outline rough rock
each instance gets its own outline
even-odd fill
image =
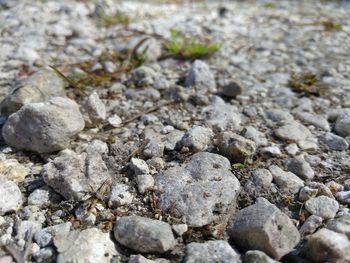
[[[325,131],[330,131],[330,126],[326,118],[324,118],[324,116],[305,112],[301,112],[297,114],[298,118],[303,122],[314,126]]]
[[[256,203],[237,212],[231,225],[228,229],[228,233],[231,239],[240,247],[245,250],[260,250],[272,257],[278,260],[291,251],[298,243],[300,239],[300,234],[288,216],[283,213],[274,205],[263,198],[259,198]]]
[[[340,191],[335,194],[336,199],[342,204],[348,205],[349,203],[350,205],[350,191]]]
[[[200,60],[195,60],[192,65],[186,77],[185,84],[186,87],[190,87],[193,86],[196,90],[196,91],[201,93],[212,92],[216,92],[216,86],[215,77],[213,73],[211,71],[209,67],[204,61]]]
[[[305,221],[301,227],[299,231],[301,236],[312,234],[322,225],[323,221],[322,217],[321,217],[314,215],[310,215]]]
[[[0,183],[0,216],[5,214],[6,213],[10,212],[17,211],[22,204],[22,195],[20,190],[17,185],[14,182],[1,180]]]
[[[149,174],[149,168],[147,164],[144,160],[136,158],[131,158],[130,165],[131,170],[136,174],[134,175],[145,174]]]
[[[159,190],[159,208],[166,212],[170,212],[173,216],[182,218],[184,222],[190,226],[201,226],[206,225],[214,221],[234,207],[240,186],[238,180],[231,172],[230,162],[225,158],[216,154],[202,152],[193,155],[185,164],[173,167],[157,175],[155,179],[155,184]]]
[[[312,136],[312,135],[308,128],[297,122],[293,121],[293,122],[288,123],[279,128],[275,131],[276,136],[281,139],[288,142],[297,142],[306,140],[307,138]]]
[[[345,139],[332,133],[324,133],[319,139],[320,143],[324,145],[326,148],[332,151],[344,151],[348,149],[349,147],[349,145]]]
[[[305,248],[304,248],[307,259],[308,258],[314,262],[318,263],[329,262],[345,262],[349,261],[350,257],[350,242],[345,235],[324,228],[314,233],[316,234],[311,235],[307,241]]]
[[[213,133],[211,129],[205,127],[197,126],[193,126],[192,128],[185,133],[181,141],[181,145],[184,147],[188,147],[191,151],[196,152],[202,151],[206,150],[209,144],[210,144],[213,137]]]
[[[100,155],[96,154],[90,154],[83,153],[79,155],[69,150],[65,150],[60,152],[59,156],[45,165],[44,165],[42,174],[45,182],[46,183],[68,200],[82,200],[99,189],[106,181],[111,180],[106,166]]]
[[[339,116],[336,121],[335,126],[335,130],[339,135],[343,137],[350,136],[350,112],[345,112]]]
[[[31,103],[40,102],[44,102],[48,101],[54,97],[65,97],[64,83],[62,79],[53,71],[49,69],[43,69],[36,72],[30,76],[20,81],[9,93],[0,104],[0,110],[1,114],[9,115],[17,111],[24,105]]]
[[[58,252],[57,263],[67,263],[71,262],[82,263],[95,263],[93,262],[109,263],[113,256],[119,255],[118,251],[117,251],[113,242],[110,238],[108,233],[104,233],[100,230],[96,228],[91,228],[80,231],[71,231],[68,235],[62,234],[55,235],[54,242]]]
[[[333,231],[344,234],[350,239],[350,214],[333,219],[329,220],[326,226],[326,228],[327,228]]]
[[[148,174],[141,174],[136,176],[136,181],[138,189],[141,194],[145,193],[146,191],[147,190],[153,187],[155,182],[153,176]]]
[[[226,263],[239,263],[241,262],[239,253],[238,253],[231,247],[227,241],[219,240],[214,241],[208,241],[204,243],[189,243],[186,247],[184,263],[198,263],[196,262],[207,263],[217,262]]]
[[[251,162],[254,154],[256,150],[256,146],[254,142],[243,137],[233,132],[221,132],[217,137],[215,143],[219,149],[220,153],[229,159],[233,163],[242,163]]]
[[[23,182],[25,178],[29,173],[29,169],[28,169],[17,161],[16,159],[9,159],[7,160],[0,160],[0,180],[8,180],[13,181],[18,183]]]
[[[283,191],[293,193],[298,193],[300,189],[300,188],[304,186],[304,183],[302,179],[301,179],[293,173],[291,172],[287,172],[283,171],[279,166],[273,165],[269,167],[269,169],[273,177],[273,180],[278,187]]]
[[[213,130],[223,131],[230,130],[238,130],[240,126],[241,122],[241,117],[238,111],[237,107],[227,104],[224,100],[217,96],[213,96],[212,101],[211,99],[211,104],[203,108],[202,113],[205,117],[205,121],[208,126],[212,127]]]
[[[278,263],[267,255],[263,252],[258,250],[249,250],[251,251],[247,251],[244,256],[244,263]]]
[[[45,247],[53,244],[54,237],[57,235],[61,235],[67,236],[69,233],[72,226],[73,225],[70,222],[64,223],[48,227],[42,229],[36,233],[35,232],[34,238],[35,242],[41,247]]]
[[[256,146],[264,146],[268,145],[268,141],[267,140],[265,134],[259,131],[253,127],[251,126],[249,126],[245,128],[244,137],[251,140],[255,142]]]
[[[319,197],[311,198],[305,202],[305,209],[312,214],[318,216],[322,217],[324,219],[329,219],[334,218],[336,214],[339,209],[339,205],[337,201],[333,199],[326,196],[317,196]]]
[[[314,178],[315,174],[314,170],[312,168],[308,162],[306,161],[305,160],[303,156],[297,156],[293,158],[288,160],[287,162],[287,166],[288,170],[300,177],[301,179],[306,180],[310,180]]]
[[[269,170],[265,169],[257,169],[252,172],[252,180],[254,184],[258,187],[268,187],[271,185],[273,178],[273,177]]]
[[[98,95],[96,91],[94,91],[88,96],[80,108],[81,113],[82,112],[85,122],[86,127],[91,127],[96,126],[102,123],[106,118],[106,109],[105,105],[101,100]]]
[[[124,184],[117,184],[112,187],[111,192],[109,197],[108,206],[111,208],[116,208],[120,206],[131,204],[133,200],[134,196],[131,192],[128,185]]]
[[[117,241],[123,245],[129,248],[139,252],[148,253],[162,253],[167,251],[173,248],[176,242],[171,229],[170,225],[164,222],[138,216],[126,216],[119,219],[116,223],[114,229],[114,235]]]
[[[10,116],[3,127],[2,134],[7,144],[16,148],[28,150],[43,153],[58,151],[68,146],[70,139],[84,128],[84,121],[77,104],[73,101],[65,98],[56,97],[47,102],[26,104],[18,111]]]

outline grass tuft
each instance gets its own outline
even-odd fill
[[[331,20],[324,20],[326,21],[322,21],[322,25],[323,25],[325,31],[341,31],[342,29],[342,25],[339,23],[335,22]]]
[[[105,12],[101,12],[99,18],[101,22],[102,26],[109,27],[117,25],[122,25],[127,26],[130,22],[130,18],[126,13],[121,11],[117,11],[116,13],[112,14],[106,14]]]

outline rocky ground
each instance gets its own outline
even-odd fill
[[[166,2],[98,1],[0,0],[0,103],[2,132],[0,147],[0,262],[130,262],[301,262],[350,262],[350,39],[350,3],[334,1],[298,1]],[[179,38],[187,44],[204,43],[201,47],[195,47],[198,55],[184,50],[170,52],[169,44],[176,44]],[[219,51],[213,53],[208,50],[211,43]]]

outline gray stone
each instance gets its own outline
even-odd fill
[[[131,75],[130,80],[136,85],[134,86],[141,87],[148,86],[153,84],[157,78],[157,74],[156,73],[152,68],[146,66],[142,66],[135,69],[131,72]]]
[[[28,238],[29,236],[34,235],[43,228],[41,223],[37,221],[25,220],[19,220],[16,224],[16,237],[14,237],[18,240],[24,240]]]
[[[318,193],[318,189],[310,188],[312,187],[304,186],[306,187],[302,187],[299,192],[299,201],[304,202],[308,200],[313,197],[317,197],[316,196]]]
[[[96,139],[89,143],[85,150],[88,154],[98,154],[100,155],[107,154],[109,150],[108,147],[107,143],[104,142]]]
[[[305,161],[304,157],[300,155],[288,160],[287,162],[287,166],[288,170],[300,177],[301,179],[306,180],[310,180],[314,178],[315,174],[315,173],[310,165],[307,161]]]
[[[307,124],[315,126],[317,128],[321,129],[325,131],[330,131],[330,126],[327,120],[324,116],[305,112],[299,112],[297,115],[298,118],[303,122]]]
[[[312,214],[315,215],[322,217],[324,219],[329,219],[334,218],[336,214],[339,209],[339,205],[337,201],[333,199],[326,196],[317,196],[319,197],[311,198],[305,202],[305,209]]]
[[[278,263],[267,255],[263,252],[258,250],[249,250],[251,251],[247,251],[244,256],[244,263]]]
[[[173,130],[167,134],[165,138],[164,145],[165,150],[171,151],[176,149],[177,146],[181,144],[180,143],[182,139],[184,134],[186,134],[182,131],[178,130]]]
[[[116,208],[120,206],[131,204],[133,200],[134,196],[131,192],[128,185],[124,184],[116,184],[112,186],[111,192],[109,197],[108,206],[111,208]]]
[[[240,126],[241,122],[241,116],[238,111],[237,107],[231,105],[227,103],[218,96],[213,96],[212,100],[210,105],[204,107],[201,113],[204,115],[206,124],[214,130],[224,131],[231,130],[238,130]]]
[[[335,194],[336,199],[342,204],[349,205],[350,203],[350,191],[340,191]]]
[[[337,119],[335,125],[335,130],[340,136],[345,137],[350,135],[350,112],[344,112],[346,113],[342,113]]]
[[[326,226],[329,229],[336,232],[344,234],[350,239],[350,214],[346,215],[344,215],[340,217],[333,219],[329,220]]]
[[[288,123],[279,128],[275,131],[276,136],[281,139],[288,142],[297,142],[305,140],[309,137],[313,136],[312,135],[308,128],[297,122],[293,121],[293,122]]]
[[[60,235],[68,235],[72,226],[73,225],[69,222],[65,222],[67,223],[64,223],[47,227],[35,233],[34,238],[35,242],[41,247],[45,247],[53,244],[54,237],[59,234]]]
[[[153,187],[155,182],[153,176],[149,174],[141,174],[136,176],[136,181],[138,189],[141,194],[145,193],[146,191],[147,190]]]
[[[254,184],[258,187],[266,187],[266,188],[270,186],[272,182],[273,178],[273,177],[269,170],[265,169],[257,169],[252,172],[252,180]]]
[[[0,110],[1,114],[5,115],[9,115],[19,110],[22,106],[30,103],[39,102],[44,102],[49,100],[54,97],[65,97],[64,83],[62,79],[53,71],[48,69],[44,69],[36,72],[27,78],[20,81],[10,92],[4,99],[0,104]]]
[[[268,142],[266,138],[265,134],[259,131],[253,127],[251,126],[249,126],[245,128],[244,137],[253,141],[254,141],[257,146],[265,146],[269,143]]]
[[[131,158],[130,165],[129,163],[130,169],[136,174],[134,175],[145,174],[149,174],[149,168],[147,164],[144,160],[136,158]]]
[[[282,153],[279,147],[275,145],[271,145],[273,146],[269,146],[261,148],[259,151],[262,155],[272,156],[277,157],[282,155]]]
[[[84,128],[84,121],[77,104],[73,101],[65,98],[56,97],[47,102],[26,104],[18,111],[10,116],[3,127],[2,134],[7,144],[16,148],[28,150],[43,153],[57,151],[66,148],[70,140],[70,139]]]
[[[96,228],[91,228],[80,231],[71,231],[68,235],[64,234],[59,234],[54,237],[54,243],[57,249],[58,253],[57,259],[56,263],[67,263],[71,262],[82,263],[92,263],[96,262],[107,263],[111,262],[112,257],[119,255],[118,251],[117,251],[113,242],[110,238],[109,233],[104,233],[100,230]]]
[[[293,156],[297,154],[299,150],[298,146],[296,145],[298,144],[293,143],[288,145],[285,147],[285,151],[286,150],[288,154]]]
[[[148,253],[163,253],[173,248],[176,243],[170,225],[164,222],[138,216],[126,216],[119,219],[116,223],[114,229],[114,235],[117,241],[123,245],[129,248],[139,252]]]
[[[156,61],[161,57],[162,53],[162,46],[160,42],[155,38],[148,38],[137,50],[136,52],[141,56],[145,56],[143,57],[147,60],[145,61],[154,62]],[[134,46],[138,43],[132,43],[131,47],[132,46]],[[137,39],[138,42],[141,40]]]
[[[163,143],[160,138],[151,138],[150,140],[145,147],[143,151],[144,156],[148,158],[158,157],[162,157],[164,153],[164,149],[165,147]]]
[[[243,86],[243,84],[237,81],[228,81],[224,83],[222,83],[221,91],[224,96],[230,97],[234,98],[242,93],[244,89]]]
[[[129,259],[128,263],[170,263],[170,261],[162,258],[158,258],[154,260],[151,260],[146,258],[141,255],[131,255]]]
[[[221,132],[217,137],[215,143],[218,148],[220,153],[226,157],[233,163],[242,163],[251,162],[256,150],[256,146],[254,142],[239,135],[233,132]]]
[[[324,228],[311,235],[309,238],[304,249],[307,258],[311,260],[316,263],[331,262],[348,262],[350,259],[350,242],[345,235]]]
[[[202,151],[206,150],[209,144],[210,144],[213,137],[213,133],[211,129],[204,127],[195,125],[189,130],[185,133],[181,141],[181,145],[184,147],[188,147],[191,151],[196,152]]]
[[[208,241],[204,243],[191,243],[186,246],[185,256],[184,263],[210,263],[214,262],[227,263],[241,263],[240,256],[229,244],[227,241],[219,240],[214,241]]]
[[[228,229],[228,234],[238,246],[245,250],[260,250],[264,252],[275,259],[279,259],[291,251],[298,243],[300,239],[300,235],[298,231],[291,220],[274,205],[263,198],[259,198],[256,203],[237,212],[231,225]]]
[[[301,227],[299,231],[301,236],[312,234],[322,225],[323,221],[322,217],[321,217],[314,215],[310,215],[305,221]]]
[[[94,91],[88,96],[80,108],[81,113],[82,112],[85,122],[86,127],[91,127],[96,126],[102,123],[106,118],[106,108],[104,103],[100,100],[99,96],[96,91]]]
[[[201,152],[193,155],[184,165],[177,165],[157,175],[155,179],[155,184],[159,191],[159,208],[175,217],[181,217],[183,221],[190,226],[201,226],[209,224],[222,216],[235,206],[235,202],[240,188],[240,185],[237,179],[231,172],[230,162],[225,158],[219,155],[205,152]]]
[[[279,123],[283,123],[289,121],[294,120],[294,117],[288,112],[282,109],[272,109],[265,112],[267,113],[267,117],[273,121]]]
[[[172,225],[172,228],[175,233],[179,236],[181,237],[184,233],[188,231],[188,225],[186,224],[180,224],[176,225]]]
[[[196,90],[196,91],[201,93],[212,92],[216,92],[216,86],[215,77],[213,73],[211,71],[208,65],[203,61],[199,60],[195,60],[192,65],[186,77],[185,82],[185,86],[187,87],[191,87],[193,86]]]
[[[100,155],[96,154],[89,154],[83,153],[79,155],[69,150],[60,151],[60,155],[45,165],[44,165],[42,173],[44,181],[56,191],[68,200],[82,200],[89,197],[89,195],[95,193],[107,181],[111,179],[106,166]]]
[[[328,149],[332,151],[344,151],[348,149],[349,147],[349,145],[345,139],[332,133],[325,133],[319,138],[319,142],[325,146]]]
[[[285,192],[294,193],[294,194],[299,192],[300,188],[304,186],[304,183],[302,179],[301,179],[293,173],[284,171],[279,167],[275,165],[273,165],[269,167],[269,169],[273,177],[273,180],[280,189]]]
[[[5,214],[5,213],[17,211],[22,204],[22,195],[20,190],[16,183],[15,183],[11,181],[7,181],[1,180],[0,183],[0,216]]]

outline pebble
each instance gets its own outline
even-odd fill
[[[266,112],[268,118],[273,121],[281,124],[282,123],[283,123],[294,120],[294,117],[288,112],[284,110],[280,109],[271,109]]]
[[[101,156],[97,154],[90,155],[85,153],[79,155],[69,150],[65,150],[60,152],[59,156],[44,165],[42,173],[43,178],[46,184],[53,188],[57,192],[61,194],[66,200],[82,200],[99,190],[102,185],[107,181],[111,179],[107,168]]]
[[[230,237],[238,246],[245,250],[259,250],[264,252],[268,255],[278,260],[291,251],[297,245],[300,240],[300,234],[289,217],[280,211],[276,206],[272,204],[264,198],[258,198],[257,202],[253,205],[247,207],[237,212],[232,223],[227,230]]]
[[[231,247],[227,241],[219,240],[214,241],[208,241],[204,243],[189,243],[186,247],[184,263],[194,263],[201,262],[206,263],[217,262],[230,263],[228,262],[237,263],[241,262],[240,255]]]
[[[301,236],[309,235],[312,234],[322,225],[323,221],[322,217],[321,217],[314,215],[310,215],[305,221],[299,230]]]
[[[288,145],[285,148],[286,152],[290,155],[294,156],[298,153],[299,149],[297,145],[298,144],[292,143]]]
[[[151,189],[154,185],[155,182],[153,176],[149,174],[140,174],[136,176],[136,181],[138,189],[138,191],[142,194],[143,194],[147,191],[145,190]]]
[[[122,119],[116,114],[114,114],[109,117],[107,119],[108,124],[115,128],[120,127],[121,123],[122,125]]]
[[[191,129],[186,132],[181,140],[181,143],[182,147],[188,147],[191,151],[196,152],[203,151],[207,149],[211,142],[214,135],[211,129],[204,127],[194,125]]]
[[[81,113],[82,112],[85,122],[86,127],[93,127],[98,125],[102,123],[106,118],[106,109],[105,105],[101,100],[98,95],[96,91],[94,91],[85,100],[80,108]]]
[[[343,137],[350,136],[350,112],[346,112],[342,114],[340,114],[340,115],[337,119],[335,123],[335,130],[337,133],[338,134]]]
[[[244,256],[244,263],[276,263],[278,262],[271,258],[263,252],[258,250],[249,250],[251,251],[247,251]]]
[[[330,131],[330,126],[327,120],[324,116],[305,112],[301,112],[297,114],[298,118],[303,122],[314,126],[325,131]]]
[[[70,139],[84,128],[84,121],[77,104],[73,101],[65,98],[55,97],[48,102],[36,103],[30,103],[25,105],[18,111],[10,116],[3,127],[2,134],[7,144],[16,148],[42,153],[48,153],[57,151],[63,149],[68,146]]]
[[[80,231],[72,231],[67,235],[64,233],[60,233],[54,237],[54,245],[56,246],[58,253],[57,259],[56,263],[65,263],[74,262],[79,263],[94,262],[109,263],[113,257],[119,255],[118,251],[117,251],[113,242],[110,238],[109,233],[104,233],[100,230],[96,228],[90,228]]]
[[[73,225],[69,222],[65,223],[50,226],[42,229],[34,234],[34,239],[37,244],[42,248],[53,244],[54,237],[59,234],[60,235],[68,235],[72,226]]]
[[[24,181],[26,176],[29,174],[29,169],[24,166],[21,164],[15,159],[10,159],[6,160],[0,160],[0,180],[8,180],[13,181],[17,183],[20,183]]]
[[[176,243],[170,225],[164,222],[138,216],[124,216],[117,220],[114,229],[114,235],[117,241],[121,244],[135,251],[145,253],[163,253],[167,251],[172,249]]]
[[[177,236],[181,237],[182,235],[188,231],[188,225],[186,224],[179,224],[177,225],[172,225],[173,232],[174,231],[177,235]]]
[[[315,174],[314,170],[312,168],[308,162],[306,161],[305,160],[303,156],[299,155],[287,161],[287,166],[288,170],[300,177],[301,179],[306,180],[310,180],[314,178]]]
[[[0,183],[0,216],[10,212],[17,211],[22,204],[22,195],[20,190],[17,185],[14,182],[1,180]]]
[[[185,86],[188,87],[193,87],[195,88],[197,92],[201,93],[212,92],[216,92],[216,86],[215,77],[213,73],[211,71],[209,67],[204,61],[200,60],[195,60],[192,65],[192,66],[188,72],[185,81]]]
[[[252,172],[252,180],[257,187],[266,188],[270,186],[272,182],[273,178],[273,177],[269,170],[265,169],[257,169]]]
[[[158,174],[155,178],[155,185],[159,191],[159,197],[158,202],[159,208],[177,218],[182,218],[183,222],[190,226],[197,227],[207,225],[218,219],[234,206],[240,189],[240,185],[236,177],[230,172],[231,168],[230,162],[225,157],[212,153],[202,152],[193,155],[187,162],[182,165],[176,165]]]
[[[312,136],[312,135],[308,128],[297,122],[293,121],[293,122],[288,123],[279,128],[275,131],[276,136],[281,139],[288,142],[297,142],[302,141]]]
[[[119,206],[128,205],[132,203],[134,196],[131,192],[129,188],[130,188],[129,185],[123,184],[117,184],[113,186],[112,187],[111,192],[109,197],[108,206],[113,209],[114,208],[118,208]]]
[[[310,188],[312,187],[304,186],[306,187],[302,187],[299,192],[299,201],[304,202],[308,200],[313,197],[317,197],[316,196],[318,193],[318,189]]]
[[[273,165],[269,167],[269,169],[273,177],[273,180],[278,187],[279,187],[281,191],[293,193],[298,193],[300,189],[304,186],[304,181],[294,174],[294,173],[290,172],[286,172],[284,171],[279,167],[275,165]]]
[[[328,149],[332,151],[344,151],[348,149],[349,147],[349,145],[345,139],[332,133],[325,133],[319,138],[319,142],[323,145]]]
[[[336,214],[339,209],[339,205],[337,201],[333,199],[326,196],[317,196],[319,197],[311,198],[305,202],[305,209],[312,214],[318,216],[322,217],[324,219],[329,219],[334,218]]]
[[[244,137],[253,141],[254,141],[257,147],[263,146],[267,146],[268,145],[268,141],[264,133],[263,133],[259,131],[253,127],[251,126],[249,126],[245,128]]]
[[[327,223],[326,227],[331,230],[340,233],[345,234],[349,239],[350,241],[350,214],[346,215],[344,215],[340,217],[334,219],[330,219]]]
[[[136,158],[131,158],[130,165],[129,163],[130,168],[134,173],[135,175],[144,174],[149,174],[150,171],[148,166],[146,162],[144,160]]]
[[[243,86],[243,84],[238,82],[239,81],[225,81],[225,83],[221,83],[221,91],[223,95],[232,98],[234,98],[242,93],[244,89]]]
[[[307,258],[308,258],[314,262],[320,263],[327,262],[347,262],[350,258],[350,242],[345,235],[323,228],[318,231],[314,234],[310,236],[308,240],[304,249]]]
[[[243,137],[233,132],[222,132],[217,136],[215,144],[217,145],[221,154],[229,159],[233,163],[242,163],[251,162],[256,150],[256,146],[254,142]]]
[[[336,199],[342,204],[349,205],[350,203],[350,191],[340,191],[335,194]]]

